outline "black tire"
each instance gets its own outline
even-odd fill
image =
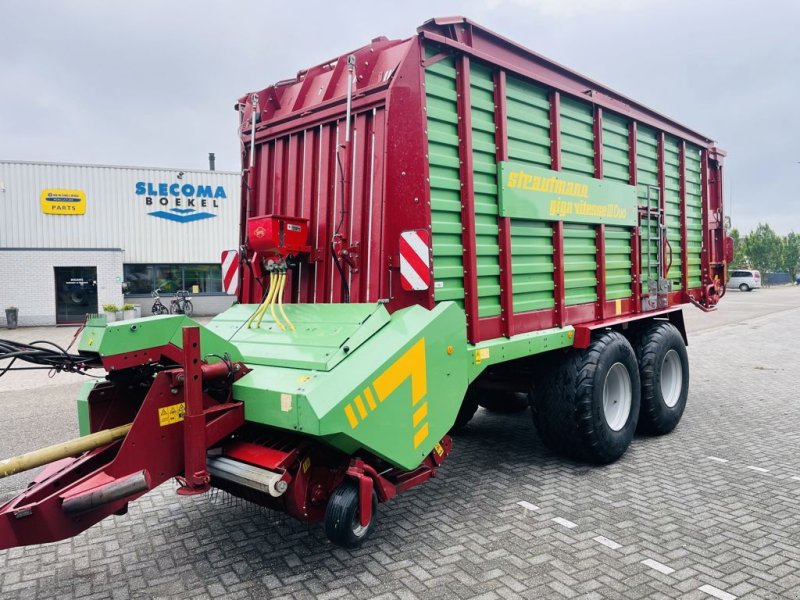
[[[179,314],[181,313],[180,308],[177,302],[173,301],[171,302],[170,303],[169,310],[169,314]]]
[[[477,392],[471,385],[467,390],[467,391],[463,400],[455,421],[449,433],[457,433],[463,429],[470,421],[474,416],[479,405]]]
[[[525,393],[486,390],[481,393],[479,404],[488,411],[500,414],[509,414],[521,412],[525,410],[529,407],[529,395]]]
[[[183,312],[186,316],[191,317],[193,314],[193,306],[191,302],[187,300],[184,304],[183,311]]]
[[[748,292],[750,291],[750,287],[745,283],[743,283],[739,285],[739,290],[743,292]]]
[[[359,507],[359,487],[353,480],[346,480],[338,486],[329,499],[325,510],[324,524],[326,535],[331,542],[341,547],[348,548],[356,548],[362,545],[372,532],[376,520],[377,496],[373,490],[372,499],[372,518],[366,527],[360,526]]]
[[[641,432],[657,435],[661,435],[671,432],[681,420],[687,402],[689,385],[689,364],[687,351],[682,337],[676,326],[666,322],[656,322],[646,329],[639,338],[635,348],[639,362],[641,386],[641,406],[638,427]],[[678,376],[680,380],[680,390],[676,389]],[[680,366],[678,374],[676,366]]]
[[[534,423],[544,444],[555,451],[576,460],[600,464],[608,464],[620,458],[630,445],[636,429],[640,405],[640,389],[639,370],[633,348],[625,337],[614,331],[606,331],[598,335],[585,350],[573,349],[554,362],[554,367],[542,375],[531,408]],[[610,425],[604,409],[604,388],[613,366],[614,378],[627,376],[630,392],[624,396],[631,402],[627,414],[622,413],[622,420],[615,430]]]

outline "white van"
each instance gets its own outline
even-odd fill
[[[726,287],[729,288],[738,288],[740,291],[747,292],[761,287],[761,276],[759,271],[755,270],[740,270],[742,269],[732,271]]]

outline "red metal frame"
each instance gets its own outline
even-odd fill
[[[564,271],[565,267],[564,254],[564,225],[563,221],[555,221],[553,224],[553,257],[554,279],[554,307],[555,325],[559,327],[563,326],[567,323],[567,318],[565,308],[565,275]]]
[[[711,139],[688,128],[627,97],[548,59],[485,28],[464,17],[457,16],[431,19],[417,29],[419,36],[444,48],[450,48],[499,67],[505,70],[539,82],[549,87],[659,129],[704,147],[712,143]]]
[[[467,336],[469,342],[474,343],[480,340],[480,326],[478,310],[477,267],[475,224],[474,193],[472,140],[470,85],[470,63],[467,55],[461,55],[456,62],[456,83],[458,99],[458,127],[460,142],[459,147],[461,190],[460,194],[461,200],[462,235],[464,284],[464,302],[466,314]]]
[[[550,94],[550,129],[551,151],[551,166],[552,170],[561,171],[561,148],[560,125],[560,92],[553,90]]]
[[[596,226],[596,253],[597,275],[597,294],[596,311],[595,318],[603,321],[606,317],[607,292],[606,289],[606,259],[605,236],[605,224],[602,223]]]
[[[705,282],[719,276],[716,246],[721,226],[714,221],[717,183],[711,199],[709,151],[711,140],[637,103],[513,43],[461,17],[429,20],[419,28],[417,37],[406,40],[377,40],[355,51],[358,78],[352,104],[355,141],[347,156],[348,182],[356,181],[355,189],[348,187],[346,205],[349,243],[358,248],[360,263],[348,272],[354,302],[389,298],[389,311],[417,303],[431,309],[435,301],[435,287],[421,293],[399,290],[397,244],[401,230],[431,227],[430,192],[424,67],[453,56],[456,64],[459,121],[464,285],[469,342],[530,331],[530,323],[573,323],[589,310],[563,306],[563,269],[556,269],[556,293],[552,319],[537,310],[534,316],[513,314],[510,220],[498,217],[501,315],[479,319],[474,225],[469,74],[469,66],[474,60],[494,66],[497,160],[508,158],[505,95],[506,76],[513,74],[550,87],[551,167],[561,169],[560,104],[562,94],[578,98],[594,106],[594,175],[603,178],[603,120],[608,110],[630,119],[629,140],[630,184],[637,185],[637,127],[640,122],[659,129],[659,182],[662,204],[665,200],[664,138],[667,133],[704,148],[705,226]],[[257,174],[253,184],[257,198],[244,214],[264,214],[279,208],[311,220],[315,250],[290,278],[292,298],[302,302],[341,301],[341,294],[326,245],[338,220],[343,200],[337,190],[336,139],[342,140],[346,79],[346,54],[257,93],[262,113],[257,132]],[[633,315],[641,312],[640,229],[634,228],[631,235],[632,293],[636,300],[626,304]],[[251,103],[249,97],[242,98],[242,140],[247,143]],[[599,295],[587,320],[596,319],[612,306]],[[261,290],[251,283],[241,286],[249,301],[257,300]],[[687,301],[689,293],[704,297],[707,290],[686,290],[681,296],[670,295],[670,301]],[[604,266],[598,269],[598,287],[603,291]],[[554,245],[558,268],[558,228],[554,228]],[[721,171],[714,166],[714,180],[721,180]],[[423,58],[428,48],[434,49],[431,58]],[[322,96],[310,92],[322,88]]]
[[[116,426],[129,417],[132,403],[138,408],[130,430],[125,437],[74,458],[65,459],[51,465],[36,479],[34,484],[0,508],[0,549],[55,541],[76,535],[108,516],[125,510],[128,502],[133,501],[151,489],[191,468],[189,480],[196,483],[204,468],[197,463],[197,456],[205,460],[205,451],[244,425],[244,409],[242,402],[216,401],[202,391],[202,380],[229,374],[227,369],[212,368],[204,373],[197,352],[189,350],[187,360],[192,366],[188,372],[185,365],[158,372],[145,396],[140,399],[135,395],[110,392],[107,384],[93,389],[88,398],[91,424],[103,423],[107,427]],[[193,425],[189,425],[186,418],[164,423],[158,416],[163,409],[170,409],[182,399],[192,411],[198,408],[202,411]],[[109,358],[109,362],[134,367],[148,364],[149,355],[138,352]],[[241,377],[250,370],[240,363],[233,378]],[[183,332],[194,331],[190,339],[198,332],[198,328],[185,328]],[[131,481],[139,481],[138,487],[127,488]],[[190,399],[186,393],[196,394]]]
[[[688,254],[687,233],[688,229],[686,199],[686,143],[681,140],[679,148],[679,170],[680,174],[679,178],[680,186],[680,236],[682,241],[680,250],[681,260],[681,302],[688,302]]]
[[[603,179],[603,110],[600,106],[595,106],[594,113],[593,129],[594,131],[594,178]]]
[[[513,289],[511,245],[511,219],[507,217],[498,217],[498,238],[500,271],[502,335],[508,337],[514,334]],[[504,71],[499,70],[494,73],[495,88],[494,93],[496,136],[496,158],[497,162],[508,160],[508,150],[506,92],[506,75]]]

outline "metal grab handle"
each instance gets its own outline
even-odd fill
[[[673,261],[673,249],[671,244],[669,240],[665,236],[666,245],[669,251],[669,258],[666,269],[665,276],[667,278],[669,277],[669,273],[671,269]]]

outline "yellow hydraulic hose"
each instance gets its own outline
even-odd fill
[[[274,297],[277,291],[277,283],[278,277],[276,273],[271,273],[270,280],[270,287],[268,295],[261,307],[259,307],[256,323],[256,327],[260,329],[261,322],[268,306],[272,303]]]
[[[265,307],[266,300],[261,303],[249,318],[247,324],[248,329],[251,328],[253,322],[263,311]],[[273,287],[272,285],[274,277],[274,274],[270,273],[270,282],[269,289],[268,293],[271,293]]]
[[[285,331],[286,328],[282,322],[278,318],[275,311],[275,303],[276,297],[273,297],[270,304],[270,308],[271,314],[273,319],[282,331]],[[276,296],[278,298],[282,297],[286,276],[285,272],[278,275],[277,288],[278,288]]]
[[[250,328],[254,320],[260,316],[266,308],[267,299],[266,298],[257,308],[250,317],[247,322],[248,329]],[[270,273],[270,283],[267,298],[272,293],[273,289],[274,274]]]
[[[286,280],[286,275],[284,272],[282,281],[278,298],[278,304],[279,310],[282,316],[285,323],[291,331],[295,331],[297,329],[295,327],[284,311],[282,299],[283,295],[283,292]]]

